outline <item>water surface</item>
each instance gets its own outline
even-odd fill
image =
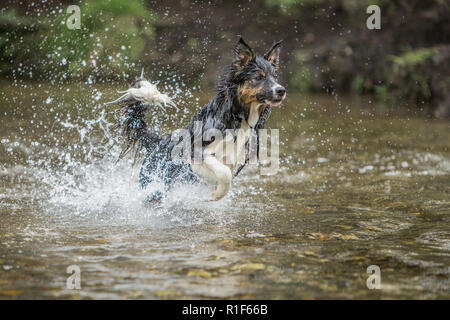
[[[404,112],[396,115],[389,106],[376,105],[368,99],[341,98],[324,96],[306,97],[291,95],[282,109],[274,110],[267,127],[280,129],[281,168],[276,175],[262,176],[257,168],[247,168],[233,183],[232,191],[220,202],[209,202],[212,186],[177,186],[159,206],[144,205],[145,194],[137,185],[138,165],[133,166],[130,158],[117,162],[120,145],[115,133],[114,113],[100,104],[116,97],[122,86],[25,84],[15,85],[1,83],[0,128],[0,299],[64,298],[83,299],[128,299],[235,298],[239,299],[408,298],[450,298],[450,122],[429,119],[420,113]],[[200,104],[206,101],[212,94],[183,93],[174,89],[181,112],[165,114],[157,111],[150,116],[150,123],[164,132],[185,125],[198,105],[193,96],[201,95]],[[382,290],[368,290],[366,268],[371,265],[379,265],[382,277]],[[81,290],[66,289],[67,269],[72,264],[81,268]]]

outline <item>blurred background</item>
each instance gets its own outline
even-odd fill
[[[149,0],[31,1],[2,1],[0,7],[0,229],[0,299],[186,299],[220,298],[241,299],[450,299],[450,291],[450,10],[449,0],[337,0],[153,1]],[[175,187],[157,207],[144,203],[148,191],[138,188],[139,165],[132,166],[132,155],[118,162],[122,141],[118,137],[116,108],[103,104],[116,98],[145,67],[146,76],[177,103],[178,109],[148,108],[147,117],[148,126],[165,134],[187,125],[193,114],[215,95],[215,87],[222,68],[231,62],[239,34],[261,54],[275,41],[282,40],[280,83],[287,87],[288,95],[281,108],[274,108],[265,128],[279,130],[280,168],[276,175],[260,175],[258,168],[246,167],[234,181],[231,192],[220,202],[209,202],[212,186],[200,184]],[[67,289],[67,266],[77,265],[81,268],[82,290]],[[368,30],[366,7],[375,4],[381,8],[381,30]],[[382,273],[382,290],[369,290],[367,266],[378,265]],[[80,29],[68,29],[69,5],[79,5],[81,16]]]
[[[275,40],[283,40],[281,81],[287,85],[289,92],[334,94],[372,95],[380,105],[422,111],[428,115],[440,118],[450,116],[450,3],[445,0],[331,0],[189,1],[115,0],[71,1],[3,1],[0,18],[0,76],[8,81],[84,81],[90,83],[123,80],[131,81],[143,67],[152,80],[173,75],[181,76],[184,83],[191,87],[198,85],[207,90],[213,89],[223,66],[230,62],[237,35],[241,35],[262,54]],[[366,8],[374,3],[381,8],[381,30],[368,30]],[[72,4],[79,4],[81,11],[81,29],[70,31],[64,23],[71,16],[65,10]]]

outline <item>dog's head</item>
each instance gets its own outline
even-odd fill
[[[244,104],[263,103],[273,106],[279,106],[286,96],[286,91],[284,87],[277,83],[277,73],[279,66],[279,50],[281,41],[276,43],[262,56],[255,54],[252,49],[248,46],[242,38],[240,38],[235,48],[235,54],[236,58],[232,66],[232,70],[231,79],[233,83],[237,84],[237,93],[239,101]]]

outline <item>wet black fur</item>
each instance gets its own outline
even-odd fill
[[[218,84],[218,92],[215,98],[207,104],[193,116],[188,126],[191,136],[192,156],[193,152],[194,139],[202,137],[194,129],[195,122],[199,120],[202,124],[202,132],[211,129],[216,129],[221,131],[224,136],[227,129],[239,129],[243,118],[248,121],[250,106],[241,102],[238,92],[239,86],[253,79],[252,84],[257,84],[258,73],[262,71],[267,75],[264,81],[269,82],[267,86],[262,86],[257,98],[259,102],[263,102],[267,99],[273,99],[266,87],[274,81],[278,61],[271,63],[267,60],[267,56],[256,56],[241,38],[235,50],[237,57],[236,61],[226,69]],[[171,141],[172,135],[162,137],[147,127],[144,117],[147,106],[138,102],[123,108],[125,117],[122,121],[123,134],[126,139],[125,152],[137,145],[146,150],[146,156],[141,168],[139,179],[142,188],[147,187],[151,182],[158,181],[164,185],[163,189],[152,193],[148,198],[149,201],[159,199],[175,183],[191,183],[199,181],[189,163],[175,163],[171,158],[172,149],[181,141]],[[271,112],[271,107],[267,104],[254,128],[258,137],[258,130],[263,128]],[[250,54],[249,60],[243,67],[239,58],[243,50]],[[204,148],[213,141],[203,141],[202,146]],[[268,51],[278,50],[279,42]],[[234,174],[238,174],[246,164],[245,162]]]

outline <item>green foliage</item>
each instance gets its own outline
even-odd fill
[[[187,44],[188,48],[192,51],[196,49],[197,48],[199,44],[199,40],[196,38],[190,37],[189,39],[188,37]]]
[[[388,95],[388,93],[386,85],[376,85],[375,88],[375,95],[376,99],[380,102],[386,102]]]
[[[65,24],[70,15],[66,13],[68,3],[55,2],[56,10],[44,6],[39,15],[26,1],[0,11],[0,72],[10,78],[27,77],[63,80],[72,78],[85,79],[93,76],[99,79],[126,78],[143,64],[158,63],[174,74],[181,74],[193,84],[203,77],[212,86],[216,79],[218,58],[229,51],[237,33],[244,35],[258,50],[260,44],[283,38],[281,82],[288,80],[292,89],[304,92],[332,90],[357,94],[374,94],[379,102],[389,99],[419,99],[423,101],[447,95],[450,90],[450,81],[448,77],[448,13],[449,6],[442,0],[432,0],[425,4],[419,0],[410,0],[407,4],[387,0],[270,0],[246,2],[236,19],[217,19],[213,16],[205,17],[205,24],[200,26],[198,15],[213,11],[218,16],[227,17],[230,7],[227,3],[201,4],[198,13],[186,12],[181,19],[169,17],[156,28],[156,15],[145,6],[150,4],[155,11],[170,12],[174,17],[185,9],[182,4],[137,0],[80,0],[81,18],[81,30],[69,30]],[[367,5],[380,5],[382,15],[382,30],[370,30],[365,27]],[[423,15],[424,19],[415,19]]]
[[[380,6],[381,4],[379,3],[383,0],[342,0],[342,6],[345,11],[349,12],[353,12],[357,10],[365,12],[365,10],[368,6],[372,5],[376,5]]]
[[[312,84],[311,73],[309,68],[307,64],[311,59],[311,53],[305,50],[299,50],[295,52],[295,57],[296,63],[294,67],[295,71],[293,75],[290,80],[290,85],[295,89],[303,93],[310,91]]]
[[[129,64],[137,63],[145,50],[146,38],[153,35],[152,23],[154,19],[150,11],[146,9],[142,2],[137,0],[132,1],[120,0],[101,0],[92,2],[85,2],[81,7],[81,30],[69,30],[65,23],[71,14],[67,14],[60,18],[56,32],[53,32],[46,43],[46,51],[55,53],[51,55],[55,59],[66,59],[69,73],[73,76],[81,76],[86,73],[97,74],[101,73],[103,77],[127,72]]]
[[[300,92],[305,93],[309,91],[310,91],[311,85],[311,73],[308,67],[306,66],[302,66],[304,67],[300,67],[299,71],[297,71],[291,79],[290,83],[294,89],[298,90]]]
[[[296,5],[300,3],[306,2],[307,1],[297,0],[265,0],[265,3],[269,6],[276,6],[282,8],[289,8]],[[315,0],[308,0],[311,1],[317,1]]]
[[[322,11],[318,8],[325,6],[329,7],[329,0],[264,0],[265,5],[269,7],[275,7],[279,8],[283,12],[292,14],[292,12],[298,13],[302,7],[305,11],[307,10],[315,13],[319,13]],[[370,5],[374,4],[379,5],[382,0],[341,0],[340,4],[342,8],[349,12],[360,10],[365,10]]]
[[[351,85],[351,89],[353,93],[359,95],[363,94],[364,88],[364,84],[365,80],[364,79],[361,75],[357,75],[353,80]]]
[[[427,74],[427,61],[440,51],[435,48],[422,48],[413,50],[409,49],[402,54],[397,56],[392,55],[390,57],[392,65],[392,70],[387,76],[392,84],[393,93],[405,97],[430,99],[431,93],[429,78]]]
[[[31,19],[26,17],[19,16],[17,12],[14,8],[10,8],[10,9],[4,11],[3,10],[1,15],[0,16],[0,24],[3,28],[6,26],[12,29],[16,28],[21,25],[31,24],[30,23]]]
[[[399,72],[403,68],[407,68],[411,70],[425,61],[438,52],[435,48],[420,48],[422,49],[410,50],[405,52],[399,56],[392,55],[391,57],[393,64],[394,72]]]
[[[439,89],[442,91],[446,92],[450,92],[450,76],[448,76],[441,80],[439,84]]]
[[[66,22],[73,13],[66,13],[66,6],[56,14],[41,17],[34,17],[33,23],[37,27],[31,32],[29,27],[25,28],[21,17],[17,16],[14,11],[2,16],[2,20],[13,21],[18,21],[20,27],[2,35],[0,39],[8,38],[10,42],[2,61],[7,61],[9,57],[29,68],[37,75],[49,78],[60,77],[64,79],[75,78],[84,78],[88,75],[106,78],[126,75],[130,68],[139,62],[143,55],[148,39],[152,37],[154,33],[153,23],[156,19],[152,12],[145,7],[141,0],[98,0],[96,1],[86,1],[80,4],[81,20],[81,29],[68,29]],[[3,71],[14,72],[18,65],[5,66]]]
[[[34,31],[33,22],[31,18],[20,16],[14,8],[8,10],[2,11],[0,15],[0,73],[5,74],[9,72],[12,66],[11,60],[15,57],[24,55],[14,44],[19,42],[23,36]]]

